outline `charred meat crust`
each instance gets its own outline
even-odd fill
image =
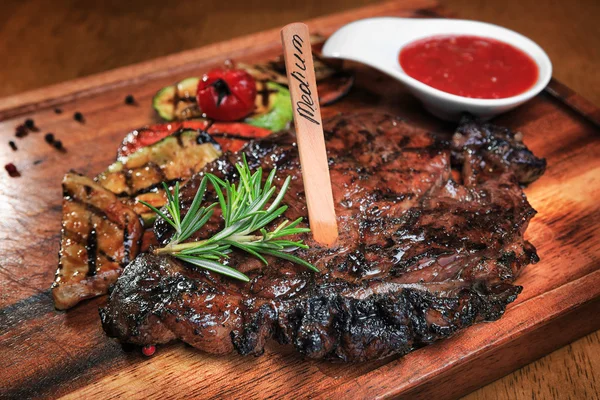
[[[496,320],[503,314],[506,304],[512,302],[521,290],[520,286],[500,285],[482,294],[475,289],[463,289],[451,296],[445,297],[438,296],[421,289],[407,287],[395,292],[370,296],[364,299],[358,299],[334,293],[323,294],[281,304],[264,304],[243,327],[242,332],[232,331],[232,339],[236,349],[241,354],[262,355],[266,338],[273,337],[282,344],[290,343],[302,354],[310,357],[354,362],[386,357],[395,354],[402,355],[439,339],[447,337],[464,327],[483,320]]]
[[[349,117],[341,114],[324,124],[340,237],[335,249],[322,248],[307,235],[303,238],[311,248],[297,253],[322,271],[317,275],[286,261],[270,258],[268,267],[243,254],[234,253],[228,262],[251,277],[250,283],[243,283],[180,263],[172,258],[141,254],[127,267],[113,289],[106,307],[100,311],[105,332],[119,340],[143,345],[181,340],[210,353],[226,353],[234,349],[243,354],[261,355],[269,338],[295,347],[300,353],[312,358],[347,361],[362,361],[405,353],[451,334],[474,323],[498,319],[522,289],[512,284],[525,266],[538,260],[534,247],[522,238],[529,221],[535,214],[518,184],[539,175],[539,158],[525,157],[513,169],[514,158],[485,145],[469,149],[473,142],[469,135],[481,136],[482,128],[493,142],[496,130],[477,125],[482,123],[469,121],[467,127],[461,126],[452,144],[402,120],[382,114],[366,114]],[[277,166],[280,176],[290,175],[293,179],[284,202],[290,206],[285,216],[289,219],[307,215],[294,135],[285,133],[252,143],[243,150],[252,168],[260,166],[267,170]],[[503,165],[492,174],[483,171],[473,180],[472,169],[464,169],[465,152],[487,162],[501,156]],[[234,165],[242,155],[229,153],[204,168],[224,178],[235,179]],[[182,203],[189,204],[199,184],[201,173],[182,188]],[[167,242],[172,233],[167,225],[159,221],[155,226],[159,242]],[[217,218],[195,237],[205,237],[220,227]],[[500,136],[509,143],[514,135],[501,131]],[[463,172],[453,176],[451,163]],[[530,155],[524,146],[517,151]]]
[[[464,179],[466,184],[482,181],[490,178],[490,175],[498,175],[510,171],[520,184],[528,184],[538,179],[544,172],[546,168],[546,159],[538,158],[522,143],[523,135],[519,132],[513,132],[507,128],[479,121],[471,116],[467,115],[462,118],[461,123],[452,141],[452,150],[456,163],[463,166]]]

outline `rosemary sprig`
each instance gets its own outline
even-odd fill
[[[182,220],[179,196],[179,183],[176,184],[172,195],[165,184],[168,202],[165,207],[168,215],[148,203],[140,201],[154,211],[176,230],[167,246],[154,250],[158,254],[168,254],[195,265],[244,281],[250,281],[247,276],[222,262],[234,248],[247,252],[267,264],[266,255],[288,260],[318,272],[316,267],[291,253],[299,248],[309,248],[301,240],[295,241],[284,238],[290,235],[309,232],[308,228],[298,227],[303,218],[293,221],[283,220],[276,228],[269,232],[265,227],[284,213],[289,208],[281,203],[291,181],[289,175],[285,180],[279,192],[271,203],[277,189],[273,185],[276,169],[271,170],[263,185],[262,181],[263,173],[261,167],[252,173],[244,156],[243,162],[235,165],[240,178],[237,184],[225,181],[210,173],[204,177],[188,211]],[[216,206],[220,208],[225,227],[208,239],[197,241],[181,243],[203,227],[212,216]],[[204,208],[201,204],[209,181],[212,185],[219,201]]]

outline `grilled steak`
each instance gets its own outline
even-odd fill
[[[273,338],[282,343],[289,343],[307,357],[358,362],[406,352],[452,334],[476,322],[498,319],[522,288],[512,284],[523,267],[538,260],[534,247],[522,237],[534,212],[518,184],[531,182],[542,174],[546,162],[535,157],[511,131],[471,120],[465,121],[450,142],[399,119],[379,114],[334,117],[324,124],[340,236],[335,248],[324,248],[313,242],[308,234],[304,238],[310,249],[297,251],[297,255],[315,264],[322,273],[316,274],[282,259],[270,259],[268,267],[248,255],[234,253],[229,262],[252,279],[246,284],[188,265],[169,257],[142,254],[126,267],[112,290],[106,308],[99,310],[105,332],[126,343],[153,344],[179,339],[209,353],[224,353],[235,350],[242,354],[262,354],[266,341]],[[285,133],[252,143],[243,150],[252,168],[278,169],[278,176],[292,175],[292,183],[284,201],[290,207],[285,215],[290,220],[307,215],[300,169],[293,133]],[[224,178],[235,179],[234,165],[241,155],[228,153],[204,168]],[[181,192],[184,203],[190,204],[202,174],[191,179]],[[160,220],[155,226],[159,242],[167,242],[172,232]],[[218,219],[195,238],[206,237],[219,226]]]

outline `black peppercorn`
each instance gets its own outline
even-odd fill
[[[15,132],[15,136],[19,138],[21,138],[27,136],[28,132],[28,130],[25,125],[20,125],[16,127]]]
[[[47,133],[44,137],[45,141],[50,144],[52,144],[54,141],[54,135],[51,133]]]
[[[14,141],[9,141],[9,145],[13,151],[17,151],[17,147]]]
[[[135,104],[135,100],[134,96],[130,94],[125,97],[125,103],[129,105],[131,105]]]
[[[75,120],[82,123],[84,122],[84,118],[82,113],[80,112],[75,112],[74,117]]]
[[[35,124],[33,119],[26,119],[25,122],[25,126],[30,130],[34,129],[35,128]]]

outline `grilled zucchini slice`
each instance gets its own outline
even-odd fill
[[[182,120],[199,117],[203,114],[197,107],[196,96],[199,78],[195,77],[191,77],[183,80],[174,85],[167,86],[159,90],[153,98],[153,107],[162,119],[169,121],[178,120]]]
[[[286,129],[293,118],[293,112],[290,94],[288,89],[280,85],[273,82],[258,82],[259,89],[256,101],[256,112],[246,119],[245,122],[251,125],[268,129],[275,131]]]

